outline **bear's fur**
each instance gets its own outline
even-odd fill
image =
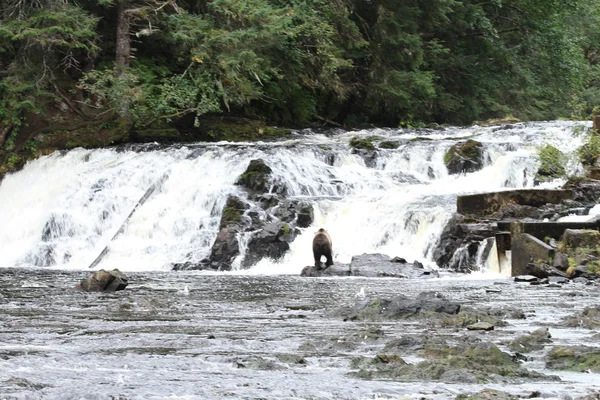
[[[312,246],[315,263],[315,267],[319,269],[321,268],[321,257],[324,256],[326,257],[326,268],[333,265],[332,254],[332,242],[331,238],[326,230],[321,228],[316,232],[314,237]]]

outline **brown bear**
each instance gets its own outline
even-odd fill
[[[327,231],[321,228],[316,232],[314,237],[312,246],[315,263],[315,267],[320,270],[321,266],[321,257],[324,256],[326,257],[326,268],[333,265],[332,254],[332,241]]]

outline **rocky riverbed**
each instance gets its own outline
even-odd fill
[[[218,399],[396,399],[405,398],[450,399],[476,395],[484,399],[501,390],[513,397],[572,398],[597,398],[600,387],[598,285],[581,283],[535,286],[506,279],[476,280],[460,276],[419,280],[387,278],[310,278],[295,276],[266,276],[195,272],[148,272],[128,273],[129,287],[117,293],[87,293],[74,290],[75,284],[90,274],[86,271],[4,269],[0,275],[0,399]]]

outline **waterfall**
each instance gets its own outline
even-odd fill
[[[288,197],[304,200],[314,205],[315,220],[312,226],[303,229],[282,261],[263,260],[246,273],[299,273],[302,267],[312,263],[311,243],[314,232],[322,226],[329,231],[334,242],[334,260],[347,263],[353,255],[376,252],[432,264],[431,253],[446,223],[456,208],[456,195],[514,188],[532,187],[537,166],[537,148],[546,142],[573,156],[584,139],[574,134],[575,130],[588,123],[560,122],[542,122],[490,127],[446,128],[442,130],[376,129],[348,132],[315,133],[309,130],[297,131],[286,141],[267,143],[201,143],[161,147],[144,145],[92,150],[77,149],[66,152],[57,152],[28,163],[22,171],[6,176],[0,186],[0,267],[48,267],[66,269],[86,269],[107,245],[109,250],[97,267],[107,269],[118,268],[125,271],[170,269],[173,263],[198,262],[207,257],[218,232],[221,213],[228,194],[247,198],[245,191],[234,183],[252,159],[261,158],[272,168],[275,182],[286,186]],[[461,175],[449,175],[442,161],[445,153],[457,140],[473,138],[485,144],[486,164],[481,171]],[[352,154],[349,142],[353,136],[375,136],[398,143],[398,149],[380,149],[375,160],[365,160],[358,154]],[[157,182],[156,188],[131,215],[139,200]],[[566,167],[574,173],[580,166],[571,156]],[[546,182],[544,187],[558,187],[562,181]],[[247,243],[247,235],[240,240],[243,248]],[[122,232],[111,240],[124,224]]]

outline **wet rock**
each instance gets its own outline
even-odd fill
[[[431,312],[436,313],[457,314],[460,310],[460,304],[449,300],[441,294],[437,292],[422,292],[416,298],[412,299],[402,295],[397,296],[390,299],[370,299],[358,300],[356,305],[352,309],[342,312],[348,320],[361,319],[400,319],[412,317],[418,314]]]
[[[556,276],[554,276],[548,278],[550,284],[565,284],[570,282],[570,280],[568,278]]]
[[[349,264],[335,264],[325,269],[315,267],[314,265],[307,266],[303,268],[300,275],[304,277],[320,277],[343,276],[350,276],[351,273]]]
[[[580,372],[600,373],[600,349],[586,346],[556,346],[545,356],[546,368],[556,370],[562,370]]]
[[[438,271],[426,268],[418,261],[411,263],[405,262],[407,261],[398,257],[391,260],[388,256],[381,254],[365,254],[352,257],[351,264],[335,264],[325,269],[317,268],[313,266],[307,266],[301,271],[301,276],[313,277],[330,276],[350,276],[373,277],[389,277],[415,279],[420,278],[430,278],[439,277]],[[404,262],[398,262],[398,260],[404,260]]]
[[[562,241],[565,246],[569,248],[582,248],[589,247],[596,248],[596,246],[600,245],[600,232],[596,230],[586,229],[566,229],[563,234]]]
[[[466,219],[461,215],[454,215],[448,222],[441,234],[440,239],[433,251],[433,259],[440,268],[446,268],[457,272],[466,273],[474,271],[478,269],[476,262],[480,247],[482,245],[486,246],[481,257],[485,259],[491,250],[491,241],[484,241],[487,238],[494,237],[498,230],[496,224],[486,223],[475,223],[471,224],[463,223]],[[488,243],[490,244],[489,248],[487,247]]]
[[[233,360],[233,365],[237,368],[249,369],[267,371],[273,371],[287,369],[283,366],[274,361],[267,359],[263,357],[253,356],[249,356]]]
[[[128,278],[116,268],[109,272],[102,269],[95,272],[88,278],[82,280],[76,287],[79,290],[84,291],[113,292],[125,289],[128,284]]]
[[[534,351],[538,351],[544,349],[547,344],[552,343],[550,332],[548,328],[540,328],[529,334],[520,336],[513,340],[508,343],[508,348],[513,351],[523,353],[528,353]]]
[[[567,277],[566,273],[554,267],[544,263],[530,263],[526,265],[525,272],[529,275],[535,276],[535,277],[544,279],[553,276],[563,277]]]
[[[562,324],[567,327],[573,327],[589,329],[596,329],[600,328],[600,306],[591,306],[589,307],[585,307],[581,312],[574,315],[568,317],[563,320]]]
[[[472,342],[455,346],[441,345],[437,343],[432,347],[426,346],[420,354],[428,360],[413,364],[399,362],[380,362],[386,359],[380,355],[372,358],[364,357],[354,360],[350,366],[357,370],[351,374],[362,379],[379,380],[391,380],[403,382],[420,381],[449,382],[462,377],[470,381],[474,380],[478,383],[495,383],[512,382],[516,377],[520,382],[527,381],[531,382],[559,380],[558,378],[527,370],[509,354],[503,352],[491,343],[485,342]],[[397,358],[390,357],[391,361]]]
[[[536,174],[535,180],[535,184],[562,177],[565,175],[564,160],[565,157],[563,153],[555,147],[551,145],[546,145],[540,149],[540,165]]]
[[[424,269],[421,263],[412,264],[392,261],[388,256],[381,254],[364,254],[353,256],[350,265],[350,276],[378,277],[418,278],[429,277],[436,277],[440,275],[435,270]]]
[[[494,329],[494,325],[490,323],[484,322],[477,322],[477,323],[469,325],[466,328],[469,330],[482,331],[489,331]]]
[[[312,205],[306,202],[294,200],[285,200],[273,209],[273,215],[283,222],[290,223],[295,223],[296,227],[305,228],[311,225],[314,220],[314,210]]]
[[[372,150],[363,148],[354,148],[351,150],[351,154],[355,154],[359,156],[363,159],[364,162],[366,167],[370,168],[374,168],[377,164],[377,158],[378,154],[376,150]]]
[[[483,166],[483,143],[471,139],[465,142],[459,142],[452,146],[446,153],[444,157],[444,164],[446,165],[449,174],[456,174],[473,172],[480,170]]]
[[[553,262],[553,266],[558,269],[562,271],[566,271],[567,270],[569,266],[568,255],[564,253],[560,252],[556,252],[554,256]]]
[[[246,203],[236,196],[229,196],[223,209],[220,224],[220,230],[213,244],[208,260],[207,266],[213,269],[220,270],[230,270],[233,262],[240,254],[239,234],[247,225],[247,221],[244,220],[243,216],[245,212],[249,207]],[[196,267],[203,268],[200,264]]]
[[[267,224],[259,231],[254,234],[249,241],[244,259],[242,265],[247,268],[254,265],[264,258],[269,258],[275,260],[281,259],[289,249],[291,243],[299,233],[298,229],[288,224],[281,222],[273,222]]]
[[[522,275],[514,277],[514,281],[517,282],[534,282],[538,281],[538,278],[536,276],[530,275]]]
[[[272,176],[272,170],[263,159],[255,159],[251,160],[245,172],[240,176],[236,182],[236,185],[240,185],[255,193],[265,193],[269,192],[283,194],[287,192],[286,188],[282,185],[275,182]]]

